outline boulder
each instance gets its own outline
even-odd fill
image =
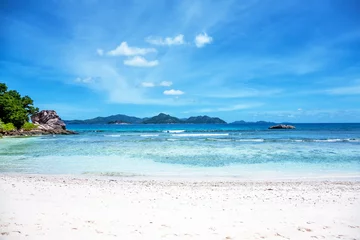
[[[35,134],[75,134],[75,132],[67,130],[66,129],[66,124],[61,119],[57,113],[53,110],[42,110],[42,111],[38,113],[31,116],[31,119],[34,124],[38,126],[37,129],[31,130],[32,133]],[[23,134],[29,134],[29,131],[25,131],[27,132]]]
[[[66,126],[65,124],[54,110],[42,110],[42,111],[38,113],[31,116],[31,119],[34,124],[38,125],[38,129],[43,130],[66,130]]]
[[[280,125],[275,125],[268,128],[270,129],[295,129],[295,127],[291,125],[279,124]]]

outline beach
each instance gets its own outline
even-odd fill
[[[230,179],[164,179],[125,177],[107,177],[62,175],[0,174],[1,197],[0,202],[0,239],[360,239],[360,182],[355,180],[283,180],[257,181]]]

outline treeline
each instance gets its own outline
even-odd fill
[[[32,123],[29,123],[29,116],[30,116],[40,111],[38,108],[34,107],[33,100],[28,96],[21,96],[20,93],[15,90],[9,90],[5,83],[0,83],[0,130],[5,131],[10,131],[16,129],[24,128],[25,130],[29,130],[35,127]]]

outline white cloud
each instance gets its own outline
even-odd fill
[[[163,86],[168,87],[172,86],[173,83],[170,81],[164,81],[160,82],[159,86]]]
[[[122,42],[117,48],[106,53],[111,56],[117,56],[121,55],[125,56],[144,55],[148,53],[156,52],[156,49],[152,48],[144,48],[132,47],[128,46],[127,42]]]
[[[208,36],[205,32],[200,34],[199,34],[196,36],[194,41],[197,47],[200,48],[206,45],[206,44],[210,44],[213,40],[212,37]]]
[[[165,90],[163,93],[163,94],[168,95],[183,95],[184,93],[184,92],[180,90],[176,90],[173,89],[169,90]]]
[[[90,77],[82,78],[79,77],[74,80],[74,81],[78,83],[82,83],[87,84],[94,82],[94,78]]]
[[[103,56],[104,52],[103,49],[97,49],[96,51],[99,56]]]
[[[184,35],[180,34],[173,38],[169,37],[167,37],[164,39],[161,37],[151,37],[151,36],[146,38],[145,41],[151,44],[156,45],[169,45],[167,46],[174,45],[180,45],[185,44],[184,37]]]
[[[151,61],[149,61],[144,58],[140,56],[135,56],[135,57],[124,60],[124,64],[129,66],[140,67],[153,67],[158,65],[158,61],[157,60]]]
[[[155,87],[155,84],[152,82],[142,82],[141,85],[143,87],[152,88],[150,87]]]
[[[163,81],[159,83],[149,82],[142,82],[141,85],[143,87],[149,88],[154,87],[168,87],[172,85],[172,82],[168,81]]]
[[[336,88],[325,90],[326,93],[334,95],[355,95],[360,94],[360,84],[359,86],[343,87]]]

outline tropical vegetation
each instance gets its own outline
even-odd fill
[[[15,129],[19,129],[23,127],[26,129],[33,129],[37,127],[28,121],[30,116],[38,112],[39,110],[38,108],[34,107],[32,99],[28,96],[21,96],[20,93],[15,90],[9,90],[5,83],[0,83],[0,130],[5,131],[10,131]]]

